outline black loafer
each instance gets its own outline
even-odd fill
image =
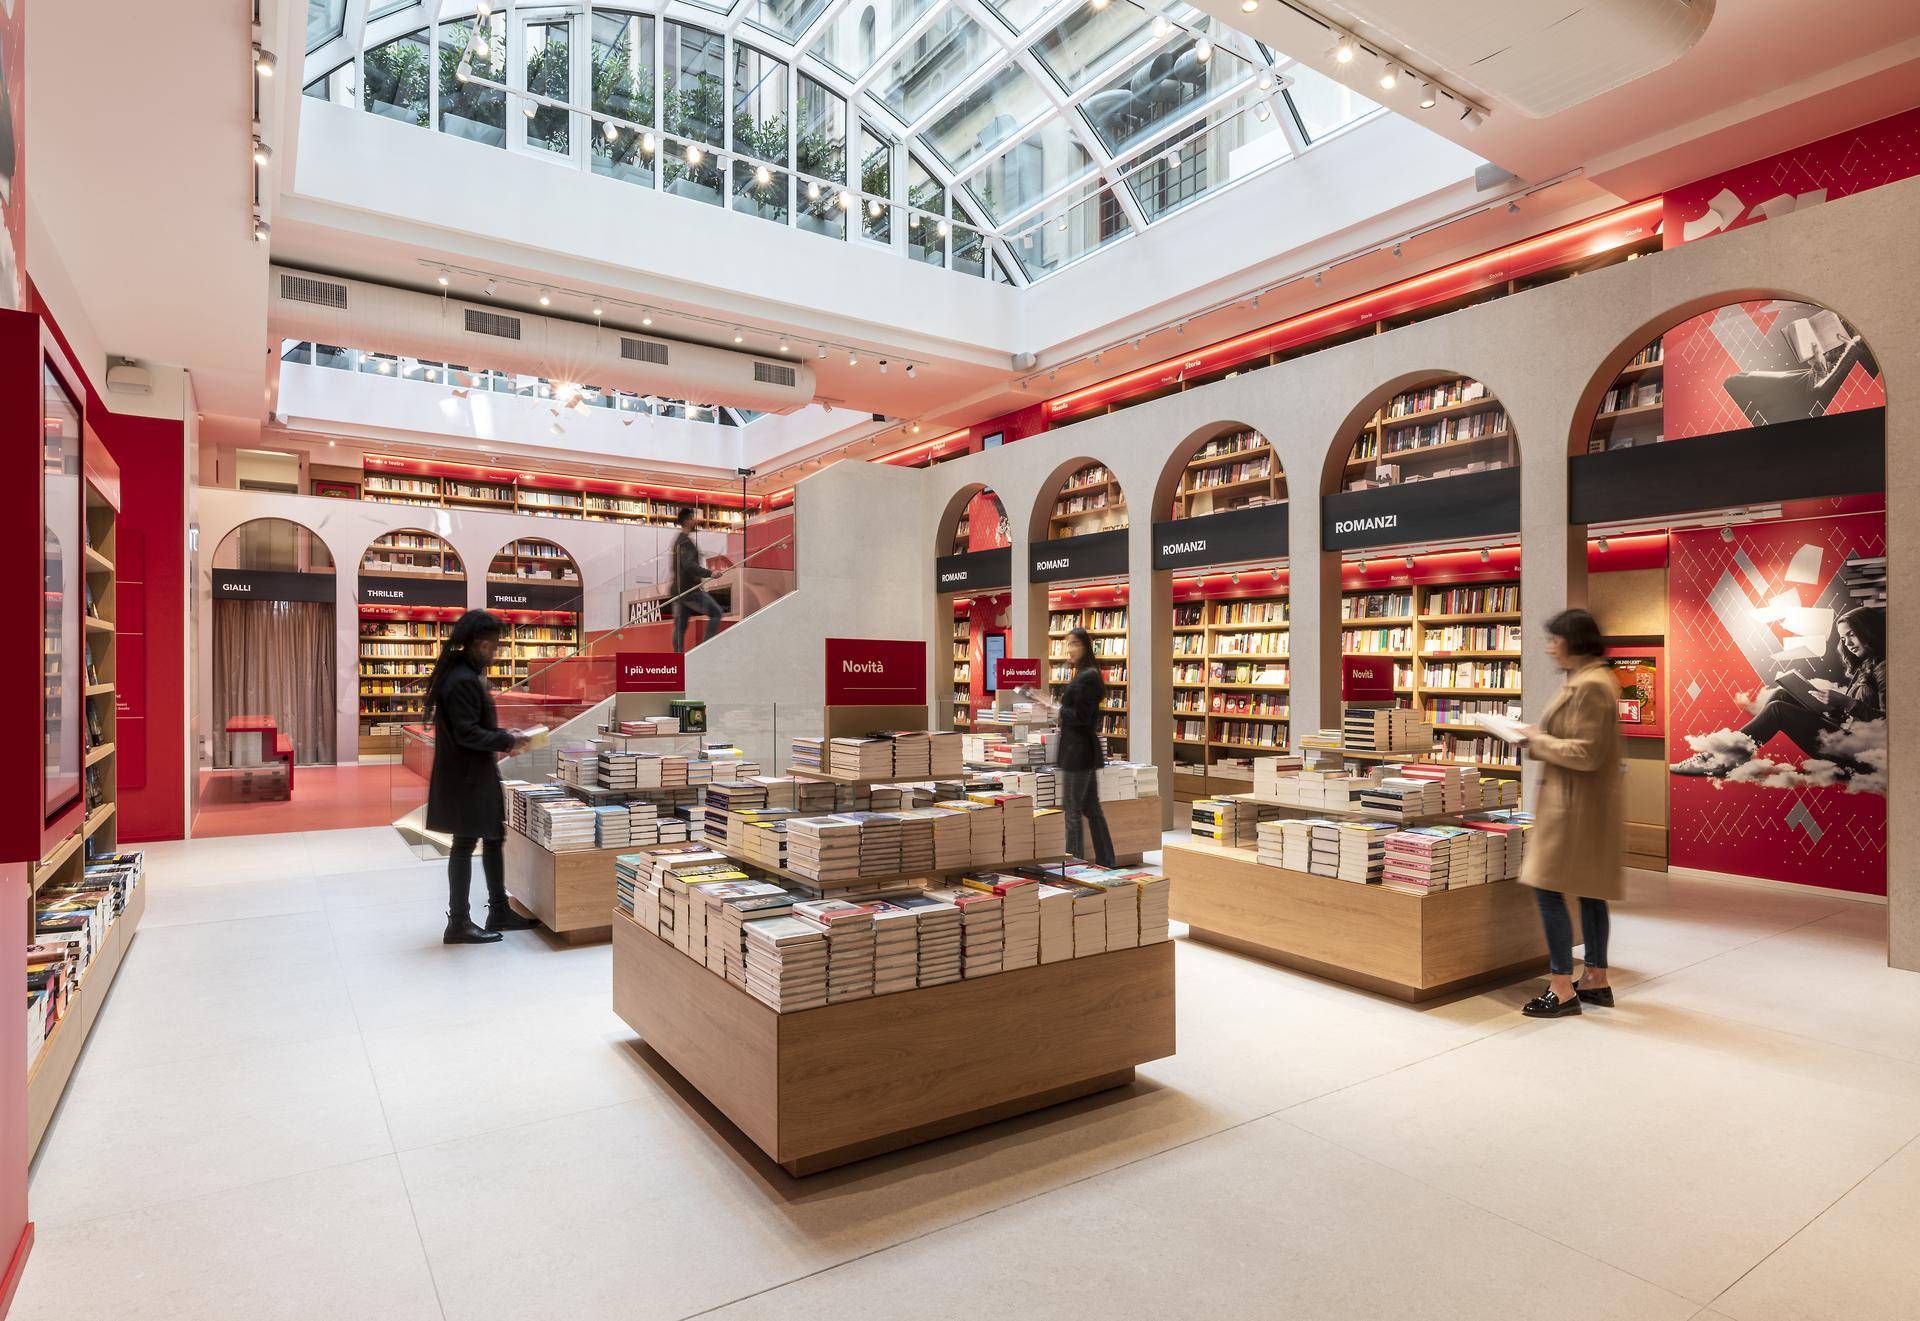
[[[1539,996],[1524,1005],[1522,1011],[1525,1016],[1536,1018],[1555,1018],[1571,1015],[1577,1015],[1583,1012],[1579,996],[1569,1001],[1563,1001],[1549,988]]]
[[[1576,982],[1576,991],[1580,1001],[1600,1007],[1613,1008],[1615,1003],[1612,987],[1588,988]]]

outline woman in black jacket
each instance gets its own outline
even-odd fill
[[[1102,867],[1115,866],[1113,845],[1098,799],[1097,772],[1104,762],[1098,726],[1100,708],[1106,695],[1104,682],[1087,630],[1075,627],[1066,637],[1065,652],[1074,673],[1059,704],[1059,767],[1062,773],[1067,852],[1082,858],[1082,820],[1091,828],[1095,862]]]
[[[426,811],[426,828],[453,836],[448,866],[449,904],[444,943],[487,943],[500,940],[504,931],[530,928],[537,923],[511,911],[504,886],[503,848],[505,813],[497,756],[525,748],[526,736],[500,728],[486,674],[505,630],[501,619],[483,610],[472,610],[460,617],[440,651],[425,693],[425,714],[434,727],[434,752]],[[472,855],[480,843],[488,892],[488,917],[484,929],[472,923],[469,899]]]

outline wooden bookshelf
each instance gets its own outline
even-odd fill
[[[1126,495],[1104,464],[1090,463],[1070,474],[1059,488],[1049,522],[1049,540],[1128,528]]]
[[[1102,706],[1101,731],[1109,757],[1126,757],[1130,733],[1125,702],[1129,645],[1128,607],[1124,605],[1077,607],[1067,603],[1062,593],[1050,594],[1048,661],[1049,696],[1058,701],[1072,678],[1065,651],[1065,638],[1073,628],[1084,627],[1088,631],[1108,692],[1108,702]]]
[[[1600,401],[1590,436],[1589,453],[1664,441],[1664,364],[1662,340],[1656,337],[1621,371]]]
[[[117,557],[117,511],[111,499],[89,479],[84,488],[87,549],[83,560],[89,624],[83,638],[86,677],[83,700],[85,715],[84,794],[85,812],[76,828],[53,846],[32,870],[27,926],[28,942],[36,940],[40,897],[51,888],[83,880],[88,860],[118,850],[116,695],[117,669],[115,564]],[[69,997],[66,1012],[48,1031],[27,1069],[27,1147],[29,1158],[38,1149],[145,909],[145,881],[129,895],[126,909],[109,924]]]
[[[956,601],[950,641],[952,655],[953,715],[953,729],[963,732],[970,730],[972,723],[971,654],[971,629],[970,606]],[[966,518],[963,511],[962,528],[966,527]]]
[[[683,506],[696,509],[696,526],[704,530],[740,531],[744,525],[742,511],[721,494],[652,488],[644,484],[603,482],[543,473],[509,473],[379,455],[369,455],[360,495],[368,501],[428,507],[481,510],[671,527]]]
[[[1503,404],[1480,382],[1463,376],[1439,377],[1393,396],[1362,430],[1353,443],[1343,474],[1343,489],[1359,489],[1359,485],[1397,484],[1409,478],[1435,478],[1478,468],[1494,469],[1511,467],[1518,463],[1517,447]]]
[[[1173,501],[1171,516],[1177,519],[1196,517],[1287,499],[1285,475],[1276,460],[1270,443],[1256,432],[1241,429],[1206,442],[1187,463]]]
[[[1285,751],[1290,737],[1290,606],[1285,590],[1254,596],[1176,602],[1173,608],[1175,639],[1172,676],[1176,741],[1174,756],[1174,797],[1185,800],[1242,789],[1251,769],[1224,763]]]

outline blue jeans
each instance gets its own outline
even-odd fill
[[[1550,971],[1555,975],[1572,976],[1572,926],[1564,894],[1537,888],[1535,894],[1549,951]],[[1579,901],[1584,948],[1584,964],[1591,968],[1606,969],[1610,918],[1608,906],[1604,900],[1581,897]]]

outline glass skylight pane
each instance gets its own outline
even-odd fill
[[[748,21],[786,38],[791,41],[803,34],[825,8],[829,0],[744,0],[747,5],[745,16]]]
[[[1211,45],[1206,59],[1201,59],[1200,38],[1181,35],[1087,98],[1082,104],[1083,113],[1108,149],[1117,154],[1129,150],[1197,101],[1202,101],[1252,75],[1252,67],[1246,59],[1218,45]]]
[[[1055,118],[1014,146],[998,153],[967,185],[993,224],[1002,225],[1015,220],[1045,197],[1092,171],[1094,162],[1063,119]]]
[[[915,121],[969,75],[980,68],[995,44],[977,24],[958,9],[948,9],[892,60],[876,81],[877,97],[906,124]]]
[[[306,26],[305,50],[309,52],[341,33],[345,12],[345,0],[308,0]]]
[[[1098,179],[1092,179],[1046,206],[1044,219],[1011,239],[1007,245],[1031,279],[1044,275],[1132,232],[1132,227],[1118,201]]]
[[[1293,81],[1285,93],[1295,109],[1303,135],[1311,142],[1349,124],[1376,108],[1375,104],[1343,85],[1303,65],[1288,67],[1287,74]]]
[[[885,5],[864,3],[847,5],[827,24],[811,49],[811,53],[852,79],[862,77],[894,41],[939,0],[893,0]]]
[[[687,25],[670,22],[665,27],[663,89],[666,128],[669,132],[684,133],[704,144],[721,145],[725,39],[721,35]]]
[[[654,126],[654,19],[650,16],[595,12],[592,30],[592,108],[631,123]],[[611,138],[604,132],[608,121],[598,121],[590,134],[592,171],[651,188],[657,139],[641,130],[617,126]]]
[[[1150,21],[1148,14],[1123,0],[1098,9],[1084,5],[1040,38],[1031,48],[1040,61],[1068,91],[1078,90],[1125,51],[1146,36]]]
[[[1054,0],[986,0],[987,6],[993,11],[1016,32],[1023,32],[1050,7]]]
[[[786,64],[748,46],[736,43],[732,48],[733,70],[733,145],[736,150],[754,158],[783,166],[788,163],[788,139],[789,107]]]
[[[1285,136],[1279,129],[1277,115],[1265,97],[1251,91],[1228,102],[1166,142],[1153,144],[1153,155],[1144,158],[1147,164],[1130,172],[1126,183],[1150,223],[1225,185],[1286,157],[1291,152]]]
[[[1020,66],[1008,64],[953,105],[920,136],[954,171],[964,170],[1048,111],[1052,104],[1040,87]]]

